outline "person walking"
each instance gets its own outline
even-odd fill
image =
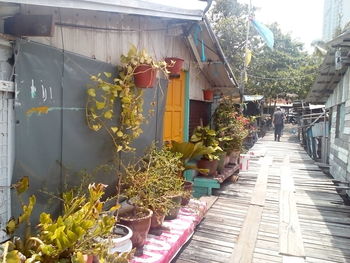
[[[280,107],[277,107],[276,110],[273,115],[272,122],[274,126],[274,135],[275,141],[280,141],[281,134],[283,129],[284,121],[284,116],[283,112],[282,112]]]

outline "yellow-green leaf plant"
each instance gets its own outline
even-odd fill
[[[124,152],[133,151],[131,144],[135,139],[139,137],[142,132],[141,125],[145,122],[145,118],[143,114],[143,89],[135,87],[133,76],[135,68],[141,64],[149,64],[154,68],[163,71],[166,75],[169,73],[166,69],[167,64],[163,61],[157,62],[152,59],[145,50],[139,51],[133,45],[126,56],[124,55],[121,56],[121,61],[123,65],[118,77],[112,80],[112,74],[105,72],[89,78],[96,84],[88,88],[87,93],[88,97],[87,102],[86,113],[87,121],[89,128],[97,132],[104,128],[108,133],[112,139],[116,152]],[[117,116],[115,113],[118,108],[121,114]]]
[[[108,237],[111,233],[116,221],[113,212],[120,207],[118,205],[113,207],[107,211],[103,210],[105,202],[101,201],[106,185],[100,184],[90,184],[88,188],[88,194],[81,193],[77,194],[72,190],[65,192],[62,198],[64,210],[62,214],[56,220],[48,213],[41,213],[40,218],[40,222],[37,228],[38,232],[34,235],[27,231],[24,238],[14,237],[9,241],[0,246],[0,263],[29,263],[33,262],[52,263],[60,262],[63,263],[84,263],[84,255],[93,255],[99,258],[99,262],[123,263],[127,263],[130,256],[129,253],[120,254],[116,253],[112,254],[107,253],[110,244]],[[17,219],[10,219],[5,229],[9,235],[13,235],[18,228],[20,224],[24,222],[30,226],[30,216],[35,203],[35,196],[30,196],[28,205],[23,205],[23,214]],[[23,179],[13,186],[20,195],[28,188],[27,179]]]

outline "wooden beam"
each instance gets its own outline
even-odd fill
[[[188,35],[190,36],[187,36],[188,41],[190,45],[194,55],[201,70],[203,70],[204,65],[201,60],[201,58],[196,46],[193,38],[192,35]]]

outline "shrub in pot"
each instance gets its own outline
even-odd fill
[[[132,200],[132,204],[138,207],[143,207],[151,209],[153,212],[153,217],[150,224],[152,228],[160,229],[165,216],[171,209],[177,207],[172,197],[176,195],[182,195],[183,191],[183,178],[176,176],[183,171],[182,163],[180,160],[181,155],[173,152],[165,148],[159,149],[153,148],[135,165],[130,165],[125,168],[125,176],[123,177],[122,184],[123,194]]]
[[[215,176],[217,173],[218,159],[219,159],[218,155],[223,151],[219,145],[219,140],[217,139],[217,135],[215,131],[215,130],[210,129],[207,125],[207,127],[198,126],[194,131],[192,136],[191,137],[191,142],[197,143],[200,142],[206,147],[210,149],[211,149],[212,153],[208,154],[204,154],[202,158],[197,162],[197,167],[200,169],[207,169],[208,171],[207,175],[211,176]]]

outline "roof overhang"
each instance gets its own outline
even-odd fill
[[[202,20],[203,14],[203,10],[178,8],[160,4],[138,0],[95,0],[0,0],[0,3],[11,3],[42,6],[62,8],[80,9],[89,10],[120,13],[150,16],[188,20],[198,21]]]
[[[204,19],[203,21],[192,27],[188,34],[187,38],[190,46],[199,66],[199,67],[211,85],[213,90],[227,95],[238,96],[239,94],[238,83],[218,41],[207,19]]]
[[[322,64],[319,69],[319,72],[313,85],[310,90],[306,99],[306,101],[312,103],[323,104],[327,101],[328,97],[332,94],[337,85],[341,80],[350,64],[350,32],[348,31],[328,43],[330,49],[327,54]],[[336,50],[340,50],[343,60],[341,68],[337,70],[335,66],[335,54]]]

